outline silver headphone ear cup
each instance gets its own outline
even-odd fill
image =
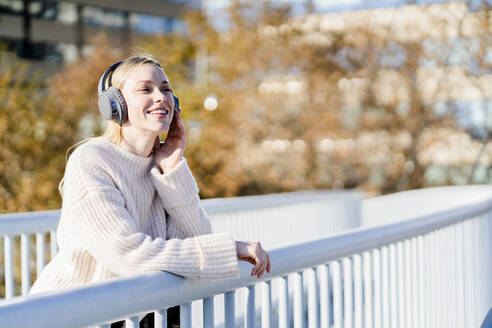
[[[98,105],[99,111],[103,119],[108,120],[112,119],[112,114],[113,110],[112,109],[111,102],[107,95],[106,95],[104,91],[99,97],[98,100]]]
[[[105,94],[109,100],[112,113],[111,119],[119,124],[124,123],[127,119],[127,108],[126,103],[123,96],[120,91],[120,90],[114,87],[111,87],[104,91],[104,95]]]

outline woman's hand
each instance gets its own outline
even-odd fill
[[[154,146],[154,160],[161,170],[164,173],[175,167],[182,158],[186,144],[186,139],[185,130],[180,116],[181,108],[178,108],[175,112],[164,144],[160,146],[159,136],[157,136]]]
[[[257,275],[258,279],[266,272],[270,273],[271,269],[270,257],[268,253],[264,250],[259,242],[250,242],[236,241],[236,247],[237,255],[239,260],[247,261],[254,265],[254,266],[251,272],[251,276]]]

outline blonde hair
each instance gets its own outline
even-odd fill
[[[123,88],[127,77],[132,71],[144,64],[152,64],[162,69],[163,69],[162,65],[150,54],[139,54],[137,55],[133,55],[122,61],[122,63],[108,75],[105,81],[104,89],[108,89],[110,85],[120,90]],[[121,145],[123,141],[122,130],[122,126],[114,121],[108,121],[107,127],[101,137],[105,138],[117,145]],[[82,140],[73,145],[67,150],[66,157],[67,162],[69,155],[79,146],[97,137],[90,137]],[[63,196],[64,176],[60,182],[58,188],[61,195]]]

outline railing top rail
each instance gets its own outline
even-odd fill
[[[321,201],[336,200],[343,197],[344,201],[351,199],[355,201],[362,199],[362,193],[357,191],[304,191],[300,192],[295,192],[265,195],[210,199],[202,200],[203,205],[208,214],[212,215],[222,213],[228,213],[255,209],[256,210],[316,201]],[[31,233],[48,231],[56,229],[61,212],[61,210],[52,210],[48,211],[26,212],[17,213],[0,214],[0,235],[17,235],[23,233]]]
[[[45,211],[27,212],[0,214],[0,235],[15,235],[23,233],[31,233],[48,231],[55,229],[58,223],[61,211],[62,210],[51,210]]]
[[[350,190],[331,191],[321,190],[305,191],[283,193],[263,195],[246,196],[226,198],[219,198],[203,200],[203,206],[209,214],[226,213],[249,210],[256,210],[308,202],[334,200],[339,200],[343,197],[344,201],[350,200],[358,201],[363,198],[363,193],[358,191]]]
[[[142,275],[115,279],[79,288],[25,297],[15,298],[11,301],[0,303],[0,321],[5,328],[22,326],[31,327],[73,326],[75,321],[80,327],[116,320],[141,313],[148,312],[221,293],[248,285],[259,281],[249,275],[250,266],[240,262],[240,278],[223,280],[219,284],[215,281],[195,281],[181,278],[172,274],[163,272],[153,272]],[[292,246],[271,250],[272,272],[261,280],[269,280],[273,278],[348,256],[373,249],[438,229],[492,211],[492,198],[457,208],[389,225],[355,229],[329,238]],[[56,311],[62,307],[64,311]],[[48,307],[54,311],[47,311]],[[55,309],[57,314],[53,316]]]

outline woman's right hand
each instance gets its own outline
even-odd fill
[[[265,272],[270,273],[271,269],[270,257],[268,253],[264,250],[259,242],[240,241],[236,241],[236,248],[238,259],[241,260],[246,261],[254,265],[254,266],[251,272],[251,276],[256,275],[260,279]]]
[[[173,111],[173,116],[165,142],[161,145],[159,137],[157,135],[154,145],[154,160],[163,173],[165,173],[176,166],[179,162],[182,159],[186,143],[186,133],[181,118],[181,108],[176,108],[178,109]]]

